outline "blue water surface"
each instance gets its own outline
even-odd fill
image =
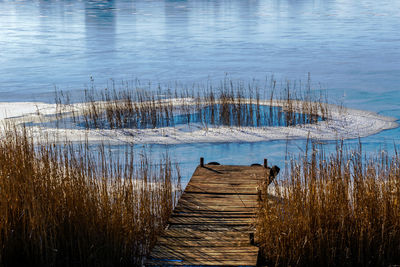
[[[349,107],[372,111],[400,119],[400,34],[400,1],[394,0],[295,0],[249,0],[211,1],[207,0],[101,1],[4,1],[0,3],[0,101],[54,101],[53,91],[55,87],[65,91],[80,92],[92,79],[98,88],[103,88],[112,77],[115,81],[137,79],[159,83],[172,83],[176,81],[188,84],[221,81],[227,74],[233,79],[248,81],[262,81],[273,74],[278,80],[306,80],[309,72],[315,84],[327,89],[330,101],[343,103]],[[258,143],[182,145],[167,147],[187,171],[191,172],[201,156],[224,163],[249,164],[268,156],[274,164],[283,165],[285,152],[297,154],[304,146],[304,139]],[[393,143],[400,143],[400,129],[394,129],[361,139],[368,154],[383,149],[393,152]],[[150,147],[155,153],[166,150],[165,146],[155,145]],[[359,142],[350,139],[350,144]]]

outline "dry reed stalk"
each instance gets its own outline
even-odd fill
[[[271,82],[270,94],[264,101],[269,99],[270,107],[261,111],[260,89],[255,83],[246,85],[242,82],[235,83],[226,79],[219,87],[215,88],[210,85],[206,88],[198,88],[194,90],[175,88],[174,95],[170,88],[164,89],[160,86],[154,91],[147,91],[143,88],[106,89],[98,93],[93,90],[86,90],[85,95],[85,106],[81,114],[73,114],[73,121],[78,121],[88,129],[93,128],[148,128],[173,127],[177,124],[184,124],[199,123],[205,127],[211,126],[216,127],[222,126],[235,127],[284,126],[292,126],[309,123],[315,123],[319,120],[325,120],[329,118],[326,100],[321,94],[318,98],[309,88],[303,93],[288,81],[283,88],[279,97],[276,91],[276,81]],[[275,99],[283,103],[283,107],[274,107]],[[57,96],[57,104],[62,103],[62,98]],[[174,99],[180,99],[180,103],[174,103]],[[193,99],[188,103],[186,99]]]
[[[22,132],[15,128],[6,130],[0,142],[0,266],[115,266],[140,265],[144,257],[154,243],[159,232],[163,229],[179,193],[175,189],[179,183],[175,178],[177,174],[168,157],[161,161],[157,167],[145,156],[141,158],[138,168],[132,150],[126,150],[124,158],[115,157],[104,145],[99,147],[99,154],[91,152],[88,142],[77,145],[67,144],[59,146],[44,143],[35,145],[25,128]]]
[[[311,153],[307,152],[296,160],[292,161],[287,174],[276,184],[274,189],[277,200],[264,202],[260,210],[257,226],[257,235],[266,263],[270,266],[388,266],[400,263],[400,156],[396,153],[393,157],[383,154],[368,159],[363,156],[361,147],[356,151],[345,150],[342,143],[334,154],[327,155],[319,148],[314,147]]]

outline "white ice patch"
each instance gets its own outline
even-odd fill
[[[32,132],[38,136],[44,135],[59,141],[67,140],[72,141],[107,142],[119,144],[124,143],[147,144],[173,144],[210,142],[255,142],[288,139],[301,139],[308,138],[324,140],[349,139],[368,136],[387,129],[395,128],[399,126],[395,118],[387,117],[371,112],[345,108],[334,105],[327,105],[330,115],[329,119],[312,124],[308,124],[286,127],[229,127],[223,126],[212,128],[206,128],[197,124],[189,126],[185,125],[152,129],[80,129],[46,128],[42,126],[31,126]],[[0,103],[0,119],[4,121],[10,118],[17,122],[34,122],[43,121],[45,115],[56,115],[56,104],[50,104],[31,102],[22,103]],[[285,101],[273,101],[272,106],[285,106]],[[83,104],[75,104],[74,108],[78,110],[82,109]],[[271,101],[265,101],[262,105],[271,105]],[[170,100],[178,105],[180,100]],[[293,102],[300,107],[300,102]]]
[[[38,102],[0,102],[0,120],[10,119],[17,118],[29,115],[42,114],[50,114],[55,113],[56,109],[56,105]]]

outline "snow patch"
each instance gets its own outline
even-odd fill
[[[330,115],[329,119],[312,124],[301,125],[286,127],[224,127],[206,128],[199,125],[182,125],[174,127],[167,127],[152,129],[83,129],[75,128],[70,129],[56,128],[49,128],[41,126],[30,126],[32,132],[37,136],[47,136],[55,141],[67,140],[72,141],[106,142],[118,144],[123,143],[148,144],[167,144],[227,142],[255,142],[288,139],[300,139],[309,138],[323,140],[350,139],[372,135],[384,130],[398,127],[397,119],[380,115],[372,112],[346,108],[329,104],[328,107]],[[57,111],[56,105],[36,102],[24,102],[10,103],[0,103],[0,121],[11,120],[18,123],[36,122],[50,120],[48,115],[55,115]],[[260,104],[286,107],[284,101],[266,101]],[[74,104],[75,110],[82,110],[83,104]],[[178,99],[170,100],[177,105],[182,101]],[[300,107],[301,101],[295,101],[294,105]],[[50,116],[54,120],[57,116]]]

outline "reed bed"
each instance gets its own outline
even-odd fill
[[[173,88],[168,86],[164,88],[159,85],[156,90],[150,86],[144,88],[139,84],[134,85],[123,83],[117,90],[115,84],[103,90],[97,90],[93,87],[85,91],[83,107],[78,113],[74,108],[70,112],[70,120],[82,127],[89,129],[96,128],[118,129],[125,128],[140,129],[149,128],[172,127],[181,124],[188,124],[197,123],[206,128],[223,126],[234,127],[257,127],[280,126],[292,126],[313,123],[329,118],[326,95],[313,93],[310,80],[305,86],[288,82],[278,87],[276,81],[272,79],[268,85],[261,88],[255,83],[248,84],[226,80],[215,86],[208,84],[204,87],[200,86],[189,88],[182,88],[177,85]],[[60,92],[56,98],[58,106],[66,107],[70,100]],[[59,108],[59,114],[66,111]]]
[[[400,157],[397,152],[391,157],[384,153],[368,158],[362,154],[361,146],[355,150],[344,149],[341,143],[334,154],[326,155],[323,150],[315,146],[311,151],[307,151],[296,160],[292,160],[287,172],[281,180],[275,183],[275,188],[271,188],[275,193],[276,199],[263,202],[258,219],[257,228],[257,236],[262,251],[264,263],[270,266],[390,266],[400,264]]]
[[[155,165],[145,154],[136,160],[132,148],[127,148],[122,157],[116,157],[103,144],[93,152],[88,143],[55,145],[45,143],[35,144],[26,129],[6,129],[0,140],[0,266],[138,266],[153,245],[159,232],[163,229],[179,195],[179,172],[167,156]]]

